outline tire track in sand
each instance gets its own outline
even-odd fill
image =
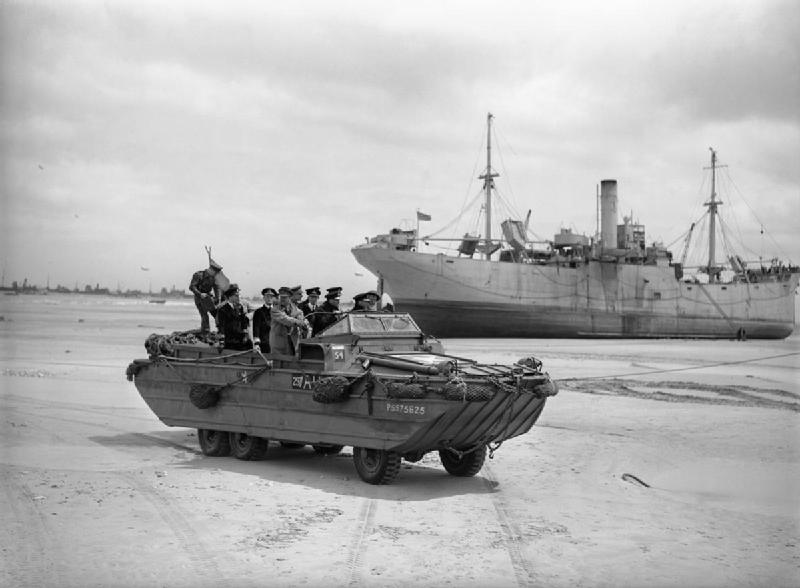
[[[359,586],[363,584],[361,580],[361,569],[363,564],[362,557],[365,548],[364,546],[365,538],[370,534],[374,524],[374,520],[377,503],[375,499],[371,498],[365,498],[359,514],[359,525],[352,537],[347,560],[347,564],[349,572],[349,577],[348,586]]]
[[[76,424],[91,426],[102,430],[106,432],[113,430],[126,434],[132,438],[147,440],[166,447],[174,448],[198,454],[201,452],[195,447],[161,438],[157,436],[144,433],[135,432],[131,432],[126,428],[111,425],[107,423],[103,423],[60,416],[48,415],[22,410],[15,409],[15,412],[32,417]],[[116,446],[125,446],[124,442],[112,443]],[[51,433],[53,435],[63,440],[63,438]],[[103,446],[105,444],[95,441]]]
[[[483,479],[488,491],[488,495],[494,507],[497,520],[503,535],[503,542],[508,553],[517,585],[521,587],[535,586],[534,570],[532,564],[525,559],[522,550],[522,540],[523,534],[512,516],[508,511],[508,506],[496,489],[498,483],[494,474],[488,463],[485,463],[482,469]]]
[[[3,395],[5,399],[17,402],[19,406],[29,406],[36,405],[43,408],[58,408],[78,412],[82,414],[96,414],[107,417],[118,417],[140,421],[152,422],[152,418],[148,416],[140,414],[140,409],[136,407],[116,407],[107,405],[93,404],[81,404],[55,400],[53,399],[41,400],[11,393]]]
[[[10,557],[4,556],[5,562],[0,568],[0,584],[10,586],[45,586],[56,585],[64,577],[55,562],[61,561],[62,546],[53,539],[55,535],[49,520],[37,505],[37,498],[24,482],[16,479],[19,473],[3,466],[0,472],[0,485],[4,497],[1,504],[10,508],[3,508],[0,515],[7,541],[12,542],[10,546]]]
[[[164,496],[154,488],[130,473],[119,473],[118,476],[130,484],[154,507],[159,516],[167,525],[172,533],[179,541],[181,549],[185,552],[197,571],[199,576],[203,578],[204,583],[224,585],[231,579],[223,577],[212,554],[205,547],[199,535],[192,526],[183,513],[180,505]]]

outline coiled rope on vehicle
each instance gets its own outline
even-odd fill
[[[238,378],[229,382],[222,384],[191,381],[184,377],[175,367],[173,363],[181,364],[176,358],[170,358],[163,356],[154,357],[153,363],[162,363],[176,374],[181,381],[190,385],[189,392],[190,401],[198,408],[204,409],[213,407],[219,402],[222,392],[238,384],[245,382],[253,382],[262,374],[269,370],[271,366],[267,365],[250,372],[246,372]]]

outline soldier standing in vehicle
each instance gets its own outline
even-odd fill
[[[378,304],[380,300],[380,295],[376,291],[372,290],[364,293],[364,303],[366,306],[366,310],[370,312],[378,312],[379,310]]]
[[[253,340],[254,346],[258,346],[262,353],[270,353],[270,347],[269,339],[271,327],[271,310],[278,296],[278,292],[272,288],[266,287],[261,292],[264,302],[263,306],[255,310],[252,321]]]
[[[332,287],[327,289],[326,300],[323,304],[319,306],[315,314],[313,335],[315,335],[334,323],[338,322],[342,315],[339,306],[342,289],[342,287]]]
[[[353,298],[354,302],[354,306],[351,312],[377,312],[378,310],[377,304],[380,296],[374,291],[369,291],[364,293],[358,294]]]
[[[305,290],[307,297],[304,301],[299,304],[298,307],[303,313],[308,320],[310,314],[317,310],[319,297],[321,294],[321,289],[318,287],[314,287]]]
[[[271,352],[287,355],[292,355],[296,354],[300,339],[307,336],[310,328],[307,320],[303,317],[303,313],[291,301],[293,289],[286,287],[281,287],[278,292],[278,304],[273,306],[270,313],[271,323],[269,341]]]
[[[303,291],[302,285],[298,285],[290,289],[291,291],[291,300],[295,307],[299,307],[302,299]]]
[[[219,301],[220,295],[219,289],[216,283],[216,277],[223,267],[212,259],[209,259],[209,265],[208,269],[196,271],[193,275],[188,289],[194,294],[195,304],[201,318],[201,333],[208,333],[210,330],[210,324],[209,315],[216,317],[217,312],[216,306]]]
[[[231,285],[225,292],[226,302],[217,310],[217,318],[218,330],[224,337],[224,349],[243,350],[252,349],[252,344],[249,338],[247,330],[249,325],[249,320],[239,300],[239,288],[235,285]]]

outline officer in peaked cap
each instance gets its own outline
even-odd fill
[[[353,298],[354,302],[354,306],[352,312],[374,312],[378,310],[377,303],[380,297],[375,290],[370,291],[358,294]]]
[[[304,315],[313,325],[313,321],[310,317],[316,310],[318,305],[318,301],[321,294],[321,291],[319,287],[313,287],[305,290],[307,297],[304,301],[299,304],[298,308],[302,311]]]
[[[217,310],[217,323],[219,332],[224,336],[224,346],[226,349],[241,350],[252,349],[252,343],[250,342],[247,330],[249,325],[249,320],[245,312],[243,307],[239,302],[239,289],[236,284],[232,284],[224,293],[226,299],[224,304]]]
[[[301,312],[292,301],[294,288],[282,287],[278,290],[279,298],[278,304],[274,305],[270,312],[271,325],[270,336],[270,344],[271,352],[287,355],[296,354],[300,338],[308,337],[309,325]]]
[[[336,287],[327,288],[326,299],[324,303],[318,307],[314,315],[315,319],[313,323],[313,336],[319,333],[329,326],[339,321],[342,316],[343,316],[339,308],[340,299],[343,288],[336,285]]]
[[[253,339],[254,346],[258,346],[262,353],[270,353],[269,337],[271,325],[271,319],[270,312],[278,297],[278,293],[274,288],[266,287],[260,291],[264,302],[263,306],[255,310],[252,321]]]

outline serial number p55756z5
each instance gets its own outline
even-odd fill
[[[415,415],[425,415],[426,408],[425,406],[405,404],[393,403],[386,402],[386,408],[387,412],[395,412],[404,414]]]

